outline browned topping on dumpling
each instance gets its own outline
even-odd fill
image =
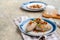
[[[47,31],[51,29],[50,25],[45,21],[39,18],[35,18],[37,19],[32,20],[27,24],[26,31],[28,32],[34,30],[32,31],[39,32],[43,32]]]

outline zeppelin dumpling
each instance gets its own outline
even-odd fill
[[[32,21],[31,21],[27,24],[26,29],[27,33],[28,32],[33,30],[36,26],[37,23]]]

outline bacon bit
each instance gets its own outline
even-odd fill
[[[39,24],[39,22],[42,20],[40,18],[37,18],[36,17],[35,22]]]
[[[35,19],[40,21],[42,19],[39,18]]]
[[[43,22],[46,24],[47,24],[47,22]]]
[[[30,25],[35,22],[30,21],[29,23]]]
[[[35,5],[31,5],[30,8],[41,8],[43,6],[41,5],[37,5],[39,4]]]
[[[47,24],[47,22],[43,21],[45,22],[39,22],[42,24]]]

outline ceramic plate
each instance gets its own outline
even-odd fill
[[[22,32],[25,34],[33,36],[39,36],[44,34],[40,32],[38,33],[32,31],[27,33],[25,31],[27,23],[31,20],[34,20],[36,18],[30,18],[26,20],[21,23],[19,28],[21,31]],[[49,20],[45,19],[42,19],[47,22],[51,25],[51,30],[45,32],[44,35],[47,35],[53,33],[56,29],[56,24],[53,22]]]
[[[32,11],[40,11],[45,9],[47,5],[46,3],[38,1],[30,1],[32,2],[27,2],[22,4],[21,8],[25,10]],[[37,5],[35,4],[42,5],[42,7],[40,8],[32,8],[34,9],[28,8],[30,5]]]

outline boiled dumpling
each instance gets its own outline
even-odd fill
[[[35,22],[30,21],[27,25],[26,28],[26,32],[32,31],[36,26],[38,24]]]

